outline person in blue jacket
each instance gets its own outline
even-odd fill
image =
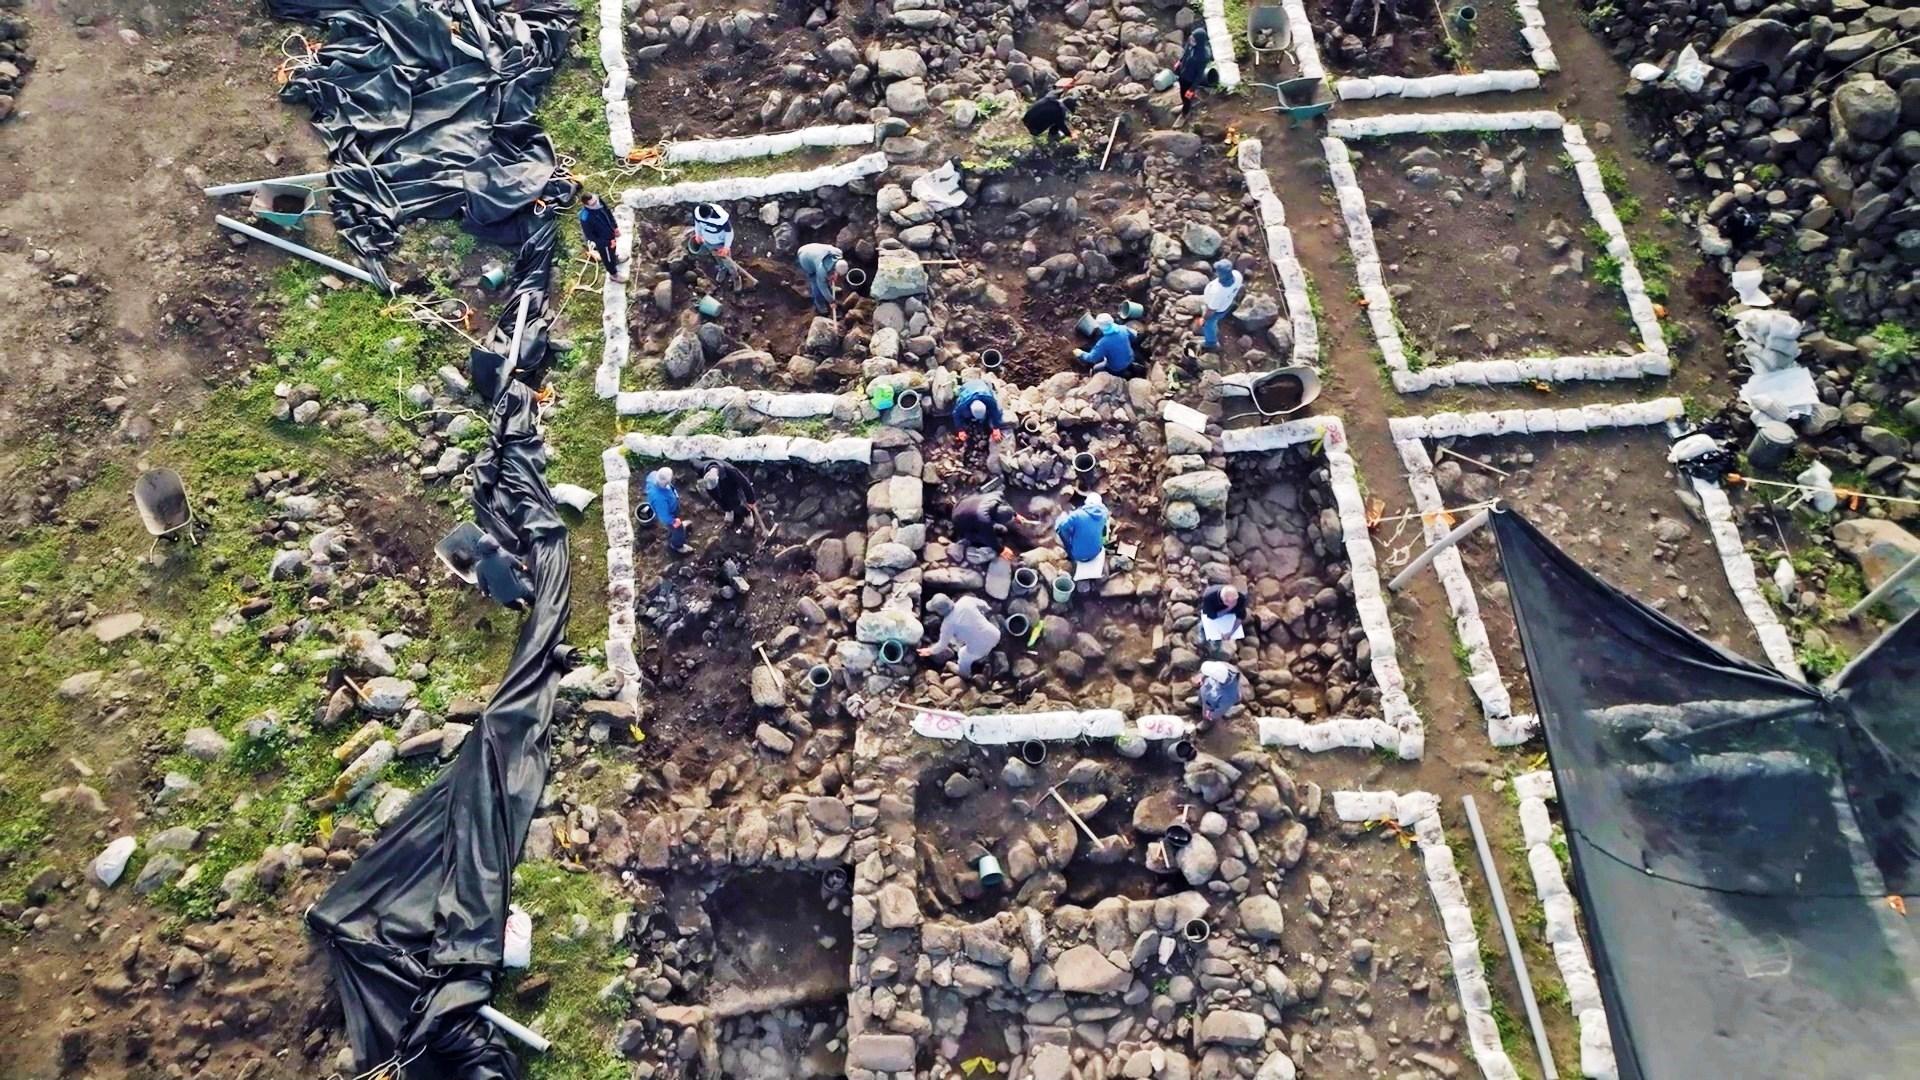
[[[664,466],[648,475],[645,485],[645,499],[661,528],[665,529],[667,548],[670,554],[683,554],[687,549],[687,529],[680,512],[679,497],[674,485],[672,468]]]
[[[1122,377],[1132,366],[1134,359],[1133,346],[1134,334],[1129,328],[1115,323],[1111,315],[1104,313],[1096,318],[1096,341],[1090,349],[1076,352],[1076,358],[1089,363],[1091,373],[1104,371]]]
[[[952,419],[958,440],[965,441],[970,432],[985,428],[991,441],[1002,439],[1003,414],[991,385],[985,379],[975,379],[962,384],[957,392],[952,412]]]
[[[1076,564],[1088,562],[1098,557],[1104,548],[1109,518],[1102,496],[1091,492],[1080,507],[1062,516],[1056,525],[1055,531],[1070,559]]]

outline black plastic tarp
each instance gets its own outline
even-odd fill
[[[497,1080],[519,1076],[517,1060],[501,1035],[475,1012],[489,1000],[502,957],[509,888],[548,770],[548,734],[563,664],[560,651],[569,614],[570,577],[566,530],[543,474],[547,452],[538,432],[535,391],[520,381],[504,378],[505,357],[476,349],[470,363],[476,388],[492,401],[489,445],[475,462],[473,502],[478,525],[528,566],[534,593],[503,680],[450,768],[428,787],[308,913],[308,922],[328,950],[345,1011],[349,1037],[363,1069],[382,1062],[407,1063],[405,1076]]]
[[[1920,709],[1920,623],[1909,617],[1824,687],[1810,687],[1723,650],[1585,571],[1517,513],[1492,517],[1566,825],[1576,893],[1586,922],[1622,1079],[1776,1077],[1912,1078],[1920,1075],[1920,943],[1892,895],[1912,896],[1920,831],[1911,808],[1920,776],[1914,752]]]
[[[326,38],[313,66],[295,72],[281,93],[284,100],[307,104],[329,153],[332,214],[348,244],[370,260],[394,248],[402,224],[418,219],[458,217],[469,232],[492,242],[519,246],[535,228],[530,211],[536,200],[565,198],[572,185],[556,177],[555,150],[533,117],[539,93],[566,52],[579,19],[574,0],[471,0],[268,0],[276,17],[326,24]]]

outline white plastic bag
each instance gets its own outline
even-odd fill
[[[1680,53],[1671,72],[1671,76],[1675,83],[1690,93],[1697,93],[1702,90],[1709,71],[1708,65],[1702,60],[1693,46],[1689,43]]]
[[[961,186],[957,167],[951,159],[944,164],[924,174],[913,182],[911,190],[914,197],[936,211],[948,210],[962,205],[967,197]]]
[[[523,969],[529,966],[530,960],[532,927],[530,916],[517,905],[511,905],[505,928],[502,965],[509,969]]]

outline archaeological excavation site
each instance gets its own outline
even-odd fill
[[[0,0],[0,334],[14,357],[0,402],[0,669],[12,711],[0,731],[0,1080],[1633,1080],[1920,1076],[1920,815],[1920,50],[1920,7],[1867,0],[671,0]]]

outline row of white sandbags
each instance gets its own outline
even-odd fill
[[[706,458],[735,462],[774,463],[795,463],[812,465],[847,464],[867,465],[871,461],[872,443],[870,439],[847,436],[824,441],[805,437],[772,435],[728,437],[713,435],[674,436],[626,433],[621,444],[627,453],[643,459],[674,461],[689,461]]]
[[[667,414],[693,410],[718,410],[743,406],[763,415],[783,419],[796,419],[832,415],[843,400],[841,395],[830,393],[789,393],[732,387],[712,387],[670,390],[626,391],[616,395],[616,412],[621,415]]]
[[[1659,352],[1643,352],[1598,356],[1534,357],[1510,360],[1459,361],[1425,367],[1418,370],[1395,370],[1393,378],[1396,390],[1403,393],[1416,393],[1431,389],[1498,386],[1517,383],[1615,380],[1669,376],[1672,367],[1670,355],[1664,349]]]
[[[1512,780],[1519,805],[1525,850],[1536,893],[1544,912],[1546,936],[1569,998],[1570,1009],[1579,1024],[1581,1073],[1590,1080],[1614,1080],[1618,1074],[1602,999],[1590,957],[1579,930],[1576,904],[1552,845],[1556,831],[1546,804],[1556,796],[1552,774],[1545,770],[1518,775]]]
[[[1752,559],[1746,549],[1726,493],[1718,484],[1695,477],[1692,486],[1700,498],[1714,544],[1730,586],[1754,630],[1765,654],[1776,669],[1797,680],[1805,681],[1790,636],[1763,592]]]
[[[604,112],[608,122],[610,144],[615,160],[624,160],[634,148],[630,104],[628,100],[630,70],[625,53],[624,29],[625,23],[625,0],[600,0],[598,43],[601,62],[608,75],[602,90]]]
[[[1258,205],[1270,259],[1282,286],[1286,309],[1293,332],[1291,358],[1295,364],[1318,365],[1319,339],[1305,271],[1298,257],[1282,204],[1263,165],[1263,148],[1259,139],[1246,139],[1238,147],[1238,163],[1249,191]]]
[[[1519,409],[1472,412],[1445,411],[1424,416],[1406,416],[1389,418],[1390,432],[1395,440],[1545,434],[1657,425],[1679,418],[1685,410],[1681,399],[1669,396],[1641,402],[1601,403],[1555,409]]]
[[[784,132],[713,139],[677,141],[667,144],[663,156],[667,164],[705,163],[712,164],[783,155],[805,149],[816,149],[875,144],[878,140],[881,127],[877,123],[838,125],[820,125]]]
[[[622,194],[622,203],[637,210],[683,203],[759,199],[813,191],[821,188],[845,186],[863,178],[884,172],[888,166],[886,154],[876,151],[849,162],[769,175],[733,177],[706,181],[691,181],[663,186],[629,189]]]
[[[601,399],[615,397],[619,390],[622,374],[630,359],[631,342],[628,322],[627,283],[619,280],[615,274],[607,273],[602,287],[603,303],[602,317],[603,349],[601,361],[595,373],[595,392]],[[623,262],[631,257],[634,212],[624,205],[617,205],[612,209],[620,232],[616,242],[616,253]]]
[[[1335,81],[1334,90],[1341,100],[1363,100],[1392,97],[1419,99],[1453,96],[1467,96],[1495,92],[1514,92],[1535,89],[1540,85],[1539,72],[1528,69],[1413,77],[1382,76],[1343,78]]]
[[[1519,1075],[1505,1051],[1493,1012],[1493,996],[1481,956],[1478,934],[1452,849],[1448,846],[1440,822],[1438,796],[1425,792],[1336,791],[1332,794],[1336,814],[1343,822],[1390,820],[1413,832],[1423,871],[1443,928],[1471,1054],[1487,1080],[1517,1080]]]
[[[1407,134],[1489,131],[1558,130],[1566,125],[1559,113],[1549,110],[1525,111],[1480,113],[1468,112],[1443,112],[1412,114],[1392,114],[1370,117],[1331,119],[1327,133],[1334,138],[1380,137]]]

